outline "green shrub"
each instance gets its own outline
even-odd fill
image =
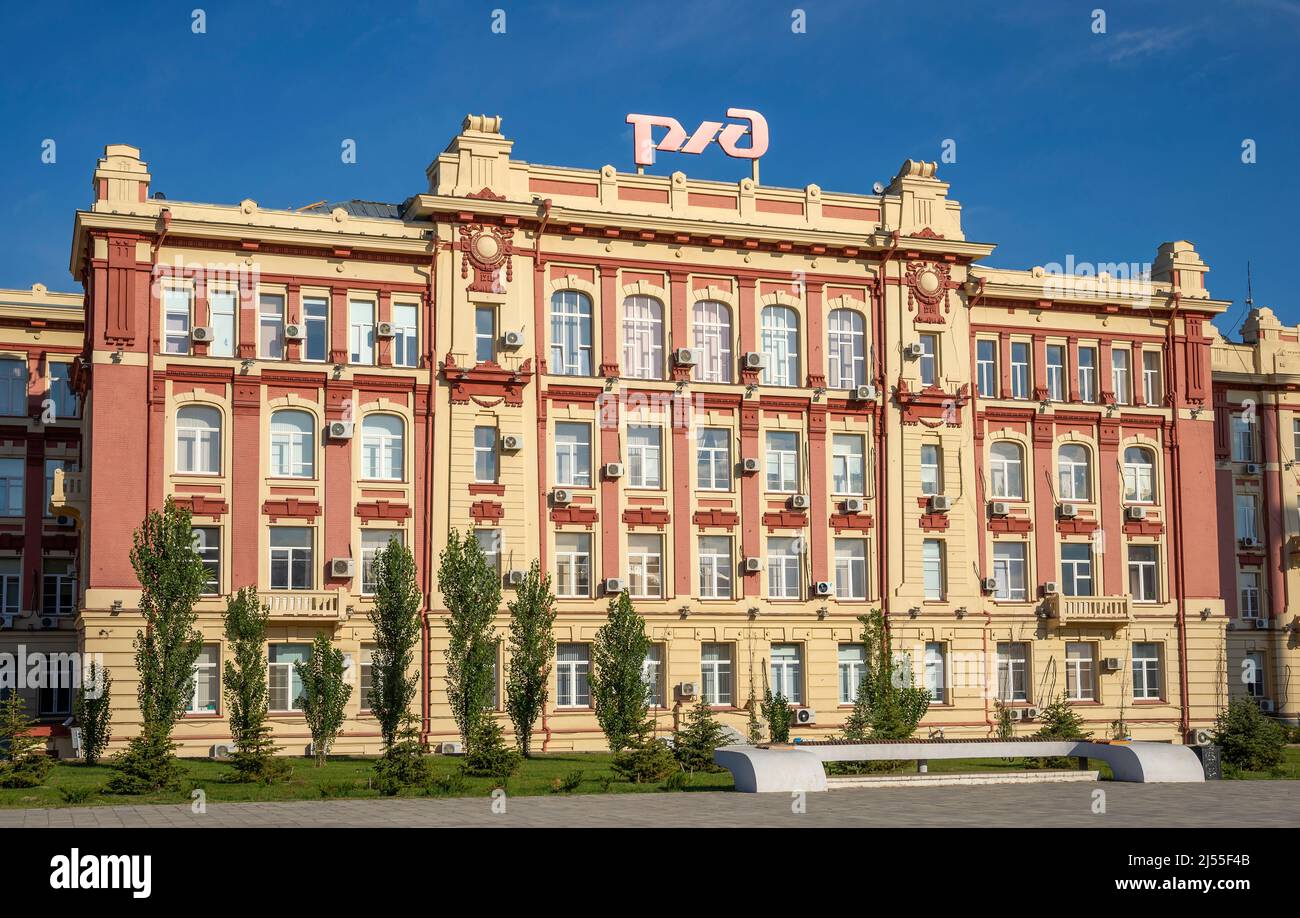
[[[105,789],[106,794],[139,795],[179,789],[186,776],[186,771],[175,756],[176,744],[169,739],[170,730],[152,729],[144,732],[131,739],[126,749],[112,758],[112,765],[116,771]]]
[[[74,786],[72,787],[59,787],[59,793],[64,802],[73,805],[80,805],[95,797],[100,791],[99,786]]]
[[[1040,721],[1042,725],[1035,735],[1039,740],[1084,740],[1092,737],[1092,731],[1084,731],[1084,721],[1068,700],[1066,694],[1062,693],[1047,704],[1040,712]],[[1051,757],[1026,759],[1026,766],[1030,768],[1061,768],[1070,765],[1067,757]]]
[[[582,781],[584,774],[581,770],[576,770],[566,774],[562,777],[557,777],[553,780],[551,788],[551,793],[562,794],[572,793],[579,787]]]
[[[0,787],[11,788],[25,788],[41,786],[53,764],[53,760],[45,752],[46,739],[32,735],[29,731],[35,722],[28,718],[23,700],[16,691],[10,691],[9,696],[0,703]]]
[[[1214,741],[1221,749],[1223,761],[1237,769],[1249,771],[1265,771],[1281,765],[1287,737],[1282,725],[1262,714],[1253,699],[1240,698],[1233,701],[1218,716],[1214,730]]]
[[[397,739],[374,764],[373,786],[384,796],[395,796],[403,787],[427,785],[431,778],[430,764],[424,752],[414,718],[408,714],[397,734]]]
[[[779,693],[773,696],[770,691],[765,692],[765,697],[761,707],[763,716],[767,718],[770,742],[777,744],[788,743],[793,717],[788,701],[783,694]]]
[[[681,726],[674,735],[673,752],[681,767],[687,771],[699,771],[716,772],[724,770],[714,762],[714,751],[726,742],[724,730],[714,717],[710,707],[701,696],[685,718]]]
[[[318,791],[321,798],[325,799],[347,797],[351,796],[361,788],[355,781],[342,781],[340,782],[324,782],[318,785]]]
[[[484,714],[473,728],[462,766],[465,774],[477,777],[508,778],[517,771],[521,763],[521,754],[505,742],[502,728],[499,722],[489,714]]]
[[[468,782],[463,773],[458,771],[444,776],[433,777],[425,786],[425,792],[428,796],[447,797],[463,795],[468,789]]]
[[[653,736],[653,723],[647,719],[623,749],[614,755],[611,765],[613,771],[621,777],[634,783],[655,783],[663,780],[680,769],[673,752],[664,741]]]
[[[690,785],[690,777],[688,773],[684,771],[677,771],[670,774],[664,782],[663,786],[665,790],[672,791],[685,791]]]

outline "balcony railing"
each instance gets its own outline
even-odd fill
[[[62,469],[54,469],[49,510],[53,516],[67,516],[73,518],[79,526],[87,505],[84,472],[67,472]]]
[[[272,591],[258,591],[259,601],[269,608],[272,620],[341,621],[347,619],[347,611],[340,592],[335,591],[270,590]]]
[[[1114,623],[1121,624],[1132,622],[1132,607],[1130,598],[1125,596],[1067,596],[1058,594],[1049,598],[1048,607],[1050,615],[1065,624]]]

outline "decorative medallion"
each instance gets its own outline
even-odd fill
[[[459,234],[458,247],[462,254],[461,278],[469,278],[470,266],[474,271],[474,278],[467,289],[472,292],[504,293],[508,282],[512,281],[513,230],[492,225],[476,224],[461,224],[458,228]]]
[[[910,313],[916,305],[917,309],[916,323],[945,324],[945,320],[939,309],[940,304],[944,306],[943,313],[950,311],[948,300],[948,290],[955,286],[950,277],[950,266],[943,263],[919,262],[909,262],[905,278],[908,289],[908,309]]]

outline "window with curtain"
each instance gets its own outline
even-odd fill
[[[404,481],[404,420],[396,415],[386,414],[369,414],[362,421],[362,477],[367,479]]]
[[[861,313],[848,309],[835,309],[828,314],[828,365],[827,386],[831,388],[850,389],[866,383],[865,347],[865,320]]]
[[[592,308],[590,300],[585,294],[570,290],[554,292],[551,299],[551,351],[549,372],[558,375],[571,375],[588,376],[592,374],[592,351],[593,347]]]
[[[187,474],[219,474],[221,470],[221,450],[222,420],[220,411],[216,407],[201,405],[188,405],[180,408],[177,413],[176,430],[176,472]]]
[[[273,413],[271,419],[271,476],[278,477],[312,478],[314,474],[314,456],[316,440],[316,425],[313,417],[309,412],[297,410],[280,410]]]
[[[1127,447],[1124,452],[1123,475],[1126,501],[1145,503],[1154,502],[1154,463],[1152,454],[1149,450],[1139,447]]]
[[[1089,501],[1091,496],[1090,452],[1085,446],[1078,444],[1064,444],[1058,449],[1059,499],[1066,501]]]
[[[727,304],[709,300],[696,301],[693,310],[693,346],[702,352],[702,358],[693,369],[693,379],[706,382],[730,383],[732,379],[731,312]]]
[[[763,371],[761,381],[764,385],[787,386],[800,386],[799,323],[798,314],[793,308],[782,306],[767,306],[761,312],[761,352],[767,356],[767,366]]]
[[[624,358],[622,370],[624,376],[629,378],[664,379],[664,333],[663,304],[657,299],[649,296],[633,295],[625,298],[623,306],[623,324]]]

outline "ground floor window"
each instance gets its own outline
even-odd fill
[[[1022,642],[1007,642],[997,644],[997,698],[1004,702],[1028,702],[1028,654],[1027,645]]]
[[[925,649],[924,663],[925,687],[929,693],[933,704],[947,704],[946,687],[946,646],[941,642],[927,642]]]
[[[1066,644],[1066,679],[1067,699],[1073,701],[1093,701],[1096,697],[1095,674],[1096,665],[1094,644],[1086,642],[1071,642]]]
[[[70,615],[76,611],[77,583],[75,565],[72,559],[64,558],[46,558],[43,563],[43,582],[42,609],[45,615]]]
[[[733,702],[733,669],[731,645],[719,643],[704,643],[701,650],[701,696],[706,704],[717,706],[730,706]]]
[[[192,714],[216,714],[219,709],[219,646],[214,644],[204,644],[194,668],[193,691],[187,711]]]
[[[771,689],[774,696],[779,694],[792,704],[802,704],[802,647],[797,644],[773,644],[771,650]]]
[[[269,682],[268,709],[274,712],[300,712],[303,689],[301,680],[296,670],[295,664],[301,662],[305,664],[311,655],[311,646],[307,644],[293,643],[271,644],[268,650],[268,672]]]
[[[590,660],[588,644],[562,643],[557,646],[557,706],[569,708],[585,708],[591,705],[589,682]]]
[[[1248,652],[1245,656],[1242,668],[1242,681],[1246,686],[1248,695],[1253,698],[1265,697],[1265,658],[1263,652]]]
[[[838,653],[839,695],[839,703],[843,705],[856,703],[861,682],[866,672],[866,647],[861,644],[840,644]]]
[[[1158,643],[1141,642],[1133,644],[1132,655],[1132,668],[1133,696],[1135,700],[1158,700],[1161,696],[1161,670],[1160,647]]]
[[[74,684],[76,677],[74,661],[71,654],[51,653],[47,658],[43,686],[38,691],[38,710],[41,717],[67,715],[71,713]]]
[[[652,644],[648,649],[642,668],[642,679],[647,691],[648,704],[653,707],[664,707],[663,654],[663,644]]]

